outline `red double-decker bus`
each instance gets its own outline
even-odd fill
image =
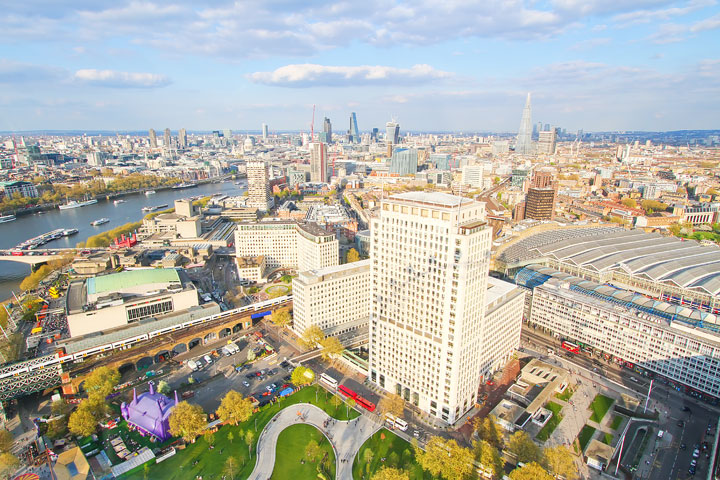
[[[358,395],[355,399],[356,403],[364,408],[372,413],[376,408],[375,404],[369,401]]]
[[[355,399],[358,397],[357,393],[343,385],[340,385],[338,388],[341,394],[345,395],[347,397]]]
[[[577,345],[570,342],[564,341],[563,341],[561,345],[562,348],[570,352],[575,354],[579,354],[580,352],[580,347]]]

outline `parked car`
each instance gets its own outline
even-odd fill
[[[242,381],[242,382],[245,387],[249,387],[251,385],[246,381]]]
[[[692,456],[694,458],[698,458],[700,454],[700,450],[697,448],[693,451]]]

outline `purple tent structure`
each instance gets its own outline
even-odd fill
[[[133,391],[133,400],[128,404],[123,402],[121,406],[121,412],[124,419],[131,425],[135,427],[143,434],[157,437],[159,440],[164,441],[171,437],[169,430],[169,417],[173,408],[179,403],[176,391],[174,401],[162,394],[155,392],[151,382],[149,392],[143,393],[138,397],[134,388]]]

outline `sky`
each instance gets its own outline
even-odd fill
[[[356,111],[360,130],[383,129],[386,122],[394,118],[405,131],[516,132],[527,93],[532,92],[533,119],[573,131],[720,129],[720,0],[667,1],[663,0],[441,0],[377,0],[322,2],[315,0],[209,1],[169,0],[158,2],[138,0],[26,0],[4,2],[0,22],[0,131],[53,129],[120,130],[170,129],[256,131],[266,122],[271,131],[309,131],[315,104],[315,129],[321,128],[324,115],[331,119],[335,133],[348,130],[350,113]]]

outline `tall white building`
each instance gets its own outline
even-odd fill
[[[312,325],[319,326],[327,336],[335,336],[359,330],[366,330],[370,311],[370,259],[352,263],[301,272],[293,281],[293,328],[298,335],[302,335],[305,330]]]
[[[462,184],[467,185],[473,188],[477,189],[482,188],[483,184],[483,177],[484,165],[465,165],[462,170]]]
[[[270,271],[282,268],[291,269],[299,271],[318,269],[338,265],[339,261],[339,243],[334,234],[330,233],[319,227],[311,224],[300,224],[290,221],[269,221],[265,222],[239,223],[235,232],[236,257],[253,257],[264,256],[266,268]]]
[[[314,142],[309,144],[310,154],[311,182],[316,183],[327,183],[328,179],[327,172],[328,168],[327,149],[327,144],[319,142]]]
[[[490,257],[491,228],[485,223],[485,204],[443,193],[409,192],[393,196],[381,202],[380,216],[372,221],[371,259],[372,263],[369,375],[370,380],[389,392],[398,394],[424,411],[451,424],[455,422],[474,405],[484,366],[485,301]]]
[[[262,211],[269,211],[274,205],[274,201],[269,184],[269,175],[267,163],[260,161],[248,161],[246,171],[248,183],[248,197],[247,206],[251,208],[256,208]]]

